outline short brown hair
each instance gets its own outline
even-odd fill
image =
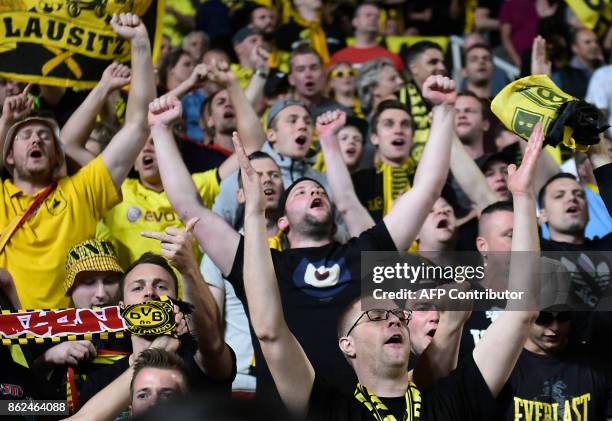
[[[141,352],[140,354],[134,363],[134,373],[130,385],[130,396],[132,396],[134,391],[133,388],[135,380],[140,372],[141,371],[146,368],[155,368],[160,369],[173,370],[181,374],[186,384],[188,383],[187,370],[184,362],[178,355],[159,348],[150,348]]]

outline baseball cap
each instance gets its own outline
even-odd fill
[[[280,100],[274,103],[270,109],[267,116],[266,127],[270,127],[273,120],[281,111],[290,106],[298,106],[303,107],[309,114],[310,112],[308,108],[302,101],[291,99],[283,99],[285,100]]]
[[[113,245],[108,241],[103,240],[89,239],[73,246],[68,253],[66,264],[66,278],[64,285],[66,296],[70,293],[78,273],[87,271],[92,272],[116,272],[120,274],[125,273],[120,265]]]
[[[8,130],[5,139],[3,151],[3,160],[5,168],[6,168],[12,176],[13,167],[7,164],[6,159],[12,146],[16,132],[24,125],[38,123],[46,125],[51,131],[53,135],[58,156],[58,164],[56,170],[57,172],[62,167],[65,160],[65,154],[64,147],[60,139],[60,130],[58,124],[54,119],[42,117],[29,117],[14,123]]]
[[[326,191],[325,187],[318,181],[312,178],[308,177],[301,177],[296,180],[288,187],[283,191],[279,200],[278,207],[279,215],[285,215],[285,208],[287,199],[292,189],[300,183],[306,181],[310,181],[315,183],[321,187],[322,189]]]
[[[486,154],[476,159],[476,162],[481,171],[484,173],[489,169],[490,165],[494,162],[502,162],[508,164],[508,165],[514,163],[510,156],[507,153],[499,152],[494,153]]]
[[[232,44],[235,45],[240,43],[250,36],[255,35],[260,35],[260,32],[256,29],[250,26],[246,26],[237,31],[232,38]]]

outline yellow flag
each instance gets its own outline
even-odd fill
[[[130,12],[140,16],[148,30],[152,45],[155,59],[161,43],[161,25],[165,0],[0,0],[0,76],[20,81],[75,88],[90,88],[96,85],[103,71],[112,61],[127,62],[130,57],[130,44],[115,33],[109,24],[112,14]]]

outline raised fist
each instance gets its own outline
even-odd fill
[[[101,79],[99,83],[106,84],[110,91],[113,91],[120,88],[124,86],[130,82],[131,72],[130,67],[114,62],[107,67],[103,73]]]
[[[422,92],[424,98],[435,105],[444,104],[454,104],[457,94],[455,81],[445,76],[437,75],[431,75],[424,81]]]
[[[334,111],[328,111],[322,114],[317,118],[316,125],[316,131],[319,137],[322,138],[331,135],[335,135],[341,128],[345,126],[346,122],[346,113],[338,109]]]
[[[119,14],[114,14],[111,19],[110,23],[114,31],[123,39],[130,40],[138,36],[144,37],[148,37],[148,35],[145,26],[137,15],[130,13],[123,13]]]
[[[159,126],[164,126],[169,127],[174,123],[180,120],[182,115],[182,106],[180,101],[174,96],[163,96],[156,99],[149,104],[148,122],[150,127]]]

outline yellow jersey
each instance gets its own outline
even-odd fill
[[[75,244],[94,236],[97,222],[105,212],[119,202],[121,198],[101,157],[98,157],[72,176],[60,178],[57,188],[49,195],[40,207],[37,213],[27,220],[24,225],[15,232],[0,255],[0,266],[11,272],[23,309],[43,309],[64,308],[70,306],[70,298],[65,296],[64,288],[66,259],[69,249]],[[7,227],[15,218],[25,213],[37,196],[30,196],[24,193],[9,180],[2,182],[2,200],[0,204],[0,227]]]
[[[159,241],[140,236],[142,231],[163,231],[169,227],[184,228],[184,225],[172,207],[165,192],[157,192],[146,187],[137,179],[127,179],[122,185],[121,189],[123,197],[123,201],[114,207],[104,215],[103,222],[108,228],[112,236],[112,240],[116,247],[120,263],[124,269],[146,252],[161,254],[161,246]],[[211,208],[215,198],[220,190],[220,186],[216,168],[205,172],[193,174],[192,178],[201,197],[206,207]]]

